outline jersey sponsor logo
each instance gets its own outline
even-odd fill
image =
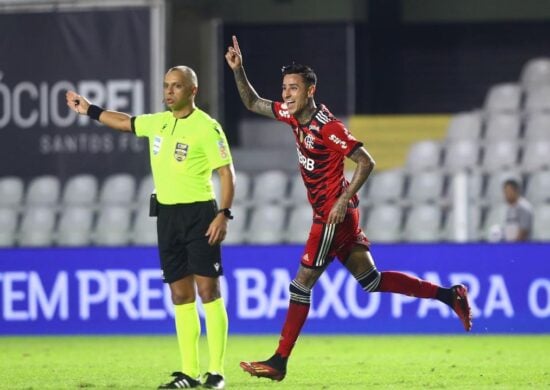
[[[309,171],[313,171],[315,167],[314,159],[308,158],[301,153],[299,149],[297,149],[298,159],[299,163],[303,166],[303,168]]]
[[[153,146],[153,154],[156,155],[160,152],[162,141],[162,137],[158,136],[156,136],[154,137]]]
[[[175,147],[174,154],[176,161],[181,162],[186,158],[188,151],[189,145],[177,142]]]
[[[221,159],[225,159],[229,156],[228,155],[227,149],[223,140],[219,140],[218,143],[218,147],[220,154],[220,156],[223,158]]]
[[[282,103],[278,112],[279,116],[286,118],[290,118],[290,115],[286,103]]]
[[[308,134],[305,138],[304,140],[304,144],[307,149],[313,149],[314,145],[314,140],[313,136]]]
[[[336,136],[337,135],[331,134],[329,137],[329,139],[337,145],[341,145],[339,146],[343,149],[346,149],[347,147],[347,143]]]

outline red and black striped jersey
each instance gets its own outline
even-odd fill
[[[315,213],[315,219],[325,222],[335,202],[349,184],[344,175],[344,158],[351,155],[355,150],[363,145],[346,128],[342,122],[335,118],[331,112],[323,105],[319,106],[309,122],[303,125],[299,123],[295,117],[289,114],[285,103],[279,102],[273,102],[272,109],[276,119],[290,125],[295,136],[299,165],[310,203]],[[359,198],[355,195],[350,201],[349,207],[357,207]]]

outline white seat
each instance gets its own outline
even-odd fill
[[[18,238],[18,242],[20,246],[38,247],[39,246],[51,246],[53,242],[53,235],[56,219],[56,213],[50,206],[34,206],[25,209]]]
[[[485,139],[490,142],[493,142],[501,140],[517,141],[520,135],[520,118],[518,114],[510,113],[496,113],[489,116],[485,135]]]
[[[141,205],[149,203],[151,193],[153,192],[155,188],[152,175],[149,174],[143,177],[140,181],[138,186],[136,198],[136,202]],[[142,206],[137,206],[140,207]]]
[[[405,179],[404,171],[397,169],[389,170],[374,174],[370,180],[369,178],[370,183],[367,189],[367,194],[365,198],[365,201],[370,204],[375,203],[400,201],[402,197]]]
[[[12,176],[6,176],[0,178],[0,207],[12,207],[16,208],[21,206],[23,202],[24,196],[24,184],[22,179],[18,177]]]
[[[488,174],[486,187],[483,196],[484,200],[489,204],[496,204],[504,202],[504,197],[503,186],[505,181],[509,179],[517,180],[521,187],[523,182],[521,173],[518,171],[513,169],[509,170],[499,171]]]
[[[226,236],[223,242],[225,244],[239,244],[243,243],[246,239],[246,230],[248,219],[248,211],[247,206],[238,204],[236,204],[231,208],[234,219],[229,222]]]
[[[408,191],[406,197],[407,201],[414,203],[433,201],[437,201],[441,199],[443,193],[444,183],[444,176],[442,172],[438,170],[439,171],[423,171],[411,174]]]
[[[365,226],[365,232],[370,240],[374,242],[395,242],[401,240],[402,208],[400,206],[391,204],[379,204],[371,208],[367,214],[367,220]]]
[[[523,66],[520,77],[522,87],[527,90],[535,89],[542,85],[550,84],[550,58],[546,57],[542,57],[538,58],[534,58],[530,60]]]
[[[465,139],[461,140],[458,140],[447,145],[445,150],[444,167],[451,172],[474,168],[478,164],[480,147],[478,141]]]
[[[481,218],[482,214],[480,206],[476,204],[470,204],[468,208],[467,219],[467,241],[478,241],[480,238],[479,231],[481,222]],[[443,236],[442,238],[448,241],[457,241],[454,224],[455,220],[454,209],[450,209],[447,215],[444,223],[443,232]]]
[[[484,105],[485,111],[489,113],[507,111],[518,111],[520,107],[522,93],[520,85],[517,83],[500,83],[502,84],[497,84],[490,87],[487,93]]]
[[[540,140],[528,142],[525,146],[523,150],[523,157],[521,163],[522,169],[528,172],[533,172],[542,169],[550,169],[550,140]]]
[[[439,206],[428,204],[420,204],[412,207],[406,219],[403,231],[403,237],[405,241],[420,242],[434,242],[441,239],[441,228],[440,230],[442,216],[442,212]]]
[[[151,246],[156,246],[158,242],[157,227],[157,218],[149,216],[149,207],[139,207],[136,212],[136,215],[134,219],[130,234],[131,241],[134,245]]]
[[[307,195],[307,191],[302,178],[300,174],[297,174],[292,176],[290,180],[290,188],[288,197],[286,198],[287,202],[293,205],[304,204],[309,205]]]
[[[98,188],[98,182],[95,176],[88,174],[79,174],[68,179],[64,187],[62,197],[62,202],[64,206],[71,206],[82,205],[80,206],[92,205],[97,200]]]
[[[101,187],[101,190],[99,198],[99,202],[103,205],[126,205],[132,202],[135,196],[136,184],[134,177],[129,174],[120,173],[111,175],[105,178]]]
[[[286,196],[288,179],[286,174],[284,171],[276,170],[269,170],[258,174],[254,177],[253,184],[252,201],[257,205],[273,202],[280,202],[285,199]]]
[[[251,211],[251,217],[249,226],[247,230],[247,242],[254,244],[270,244],[281,243],[283,240],[283,235],[285,219],[285,210],[283,206],[274,204],[268,204],[266,205],[259,205],[252,210]]]
[[[106,205],[100,210],[98,220],[93,233],[93,242],[99,245],[112,246],[120,246],[128,244],[129,240],[130,216],[130,210],[126,207],[114,205]]]
[[[409,149],[406,162],[406,167],[408,170],[416,172],[420,170],[433,169],[440,167],[441,147],[440,143],[436,141],[427,140],[425,141],[420,141],[413,144]]]
[[[284,235],[284,239],[287,243],[296,244],[303,244],[306,242],[310,232],[313,219],[313,212],[311,206],[305,203],[302,203],[290,210],[289,222]]]
[[[506,205],[503,201],[502,203],[492,205],[489,207],[486,213],[485,219],[481,228],[482,234],[482,238],[492,242],[502,240],[502,227],[505,220],[506,210]]]
[[[485,146],[482,162],[482,166],[483,170],[491,172],[506,169],[510,169],[516,167],[519,153],[519,147],[517,143],[505,140],[499,140]]]
[[[550,139],[550,113],[538,113],[529,117],[526,124],[524,137],[527,142],[543,140],[547,140]]]
[[[479,170],[475,170],[467,173],[467,188],[468,200],[471,201],[477,202],[482,196],[484,181],[484,176]],[[448,188],[447,192],[446,197],[451,200],[453,199],[455,189],[453,179],[454,181],[454,175],[450,175],[448,182]]]
[[[528,200],[534,204],[537,204],[550,201],[550,172],[548,169],[543,171],[538,171],[530,175],[528,182],[526,187],[525,196]]]
[[[235,183],[235,187],[234,204],[245,204],[249,203],[250,199],[250,195],[251,179],[249,174],[243,171],[236,171]],[[218,189],[216,195],[218,200],[220,190]],[[218,187],[219,189],[219,181],[218,183]]]
[[[550,111],[550,84],[546,84],[548,85],[543,85],[535,89],[528,91],[525,103],[525,111],[529,114],[534,114],[538,112]]]
[[[453,115],[452,117],[447,130],[446,140],[449,142],[460,140],[472,140],[476,141],[481,137],[482,125],[482,118],[479,112],[464,112]]]
[[[0,210],[0,247],[10,247],[15,245],[16,241],[16,235],[18,223],[18,212],[13,208],[6,208],[2,207]]]
[[[56,206],[59,200],[61,186],[58,178],[52,175],[43,175],[45,176],[34,177],[29,183],[25,200],[26,206]]]
[[[57,244],[61,246],[86,246],[90,244],[91,240],[91,234],[94,218],[94,213],[92,208],[88,206],[69,206],[62,211],[57,231],[56,240]]]
[[[534,215],[533,226],[532,239],[538,241],[550,241],[550,204],[541,204],[536,207]]]

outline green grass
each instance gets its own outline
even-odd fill
[[[278,336],[231,336],[228,343],[226,375],[228,389],[436,389],[505,389],[550,388],[550,336],[302,336],[289,363],[287,377],[280,383],[251,377],[238,367],[240,360],[261,360],[268,357],[274,350]],[[127,336],[114,337],[0,337],[0,389],[155,389],[157,385],[168,380],[170,372],[178,370],[179,357],[174,337],[154,336],[131,337]],[[201,339],[202,367],[206,369],[207,353],[205,342]]]

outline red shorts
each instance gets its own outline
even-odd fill
[[[348,258],[353,247],[361,245],[368,249],[370,244],[366,236],[359,226],[359,214],[358,209],[349,209],[343,222],[339,224],[327,224],[319,222],[313,222],[301,261],[302,265],[309,268],[320,268],[332,260],[336,255],[341,262],[345,262]]]

